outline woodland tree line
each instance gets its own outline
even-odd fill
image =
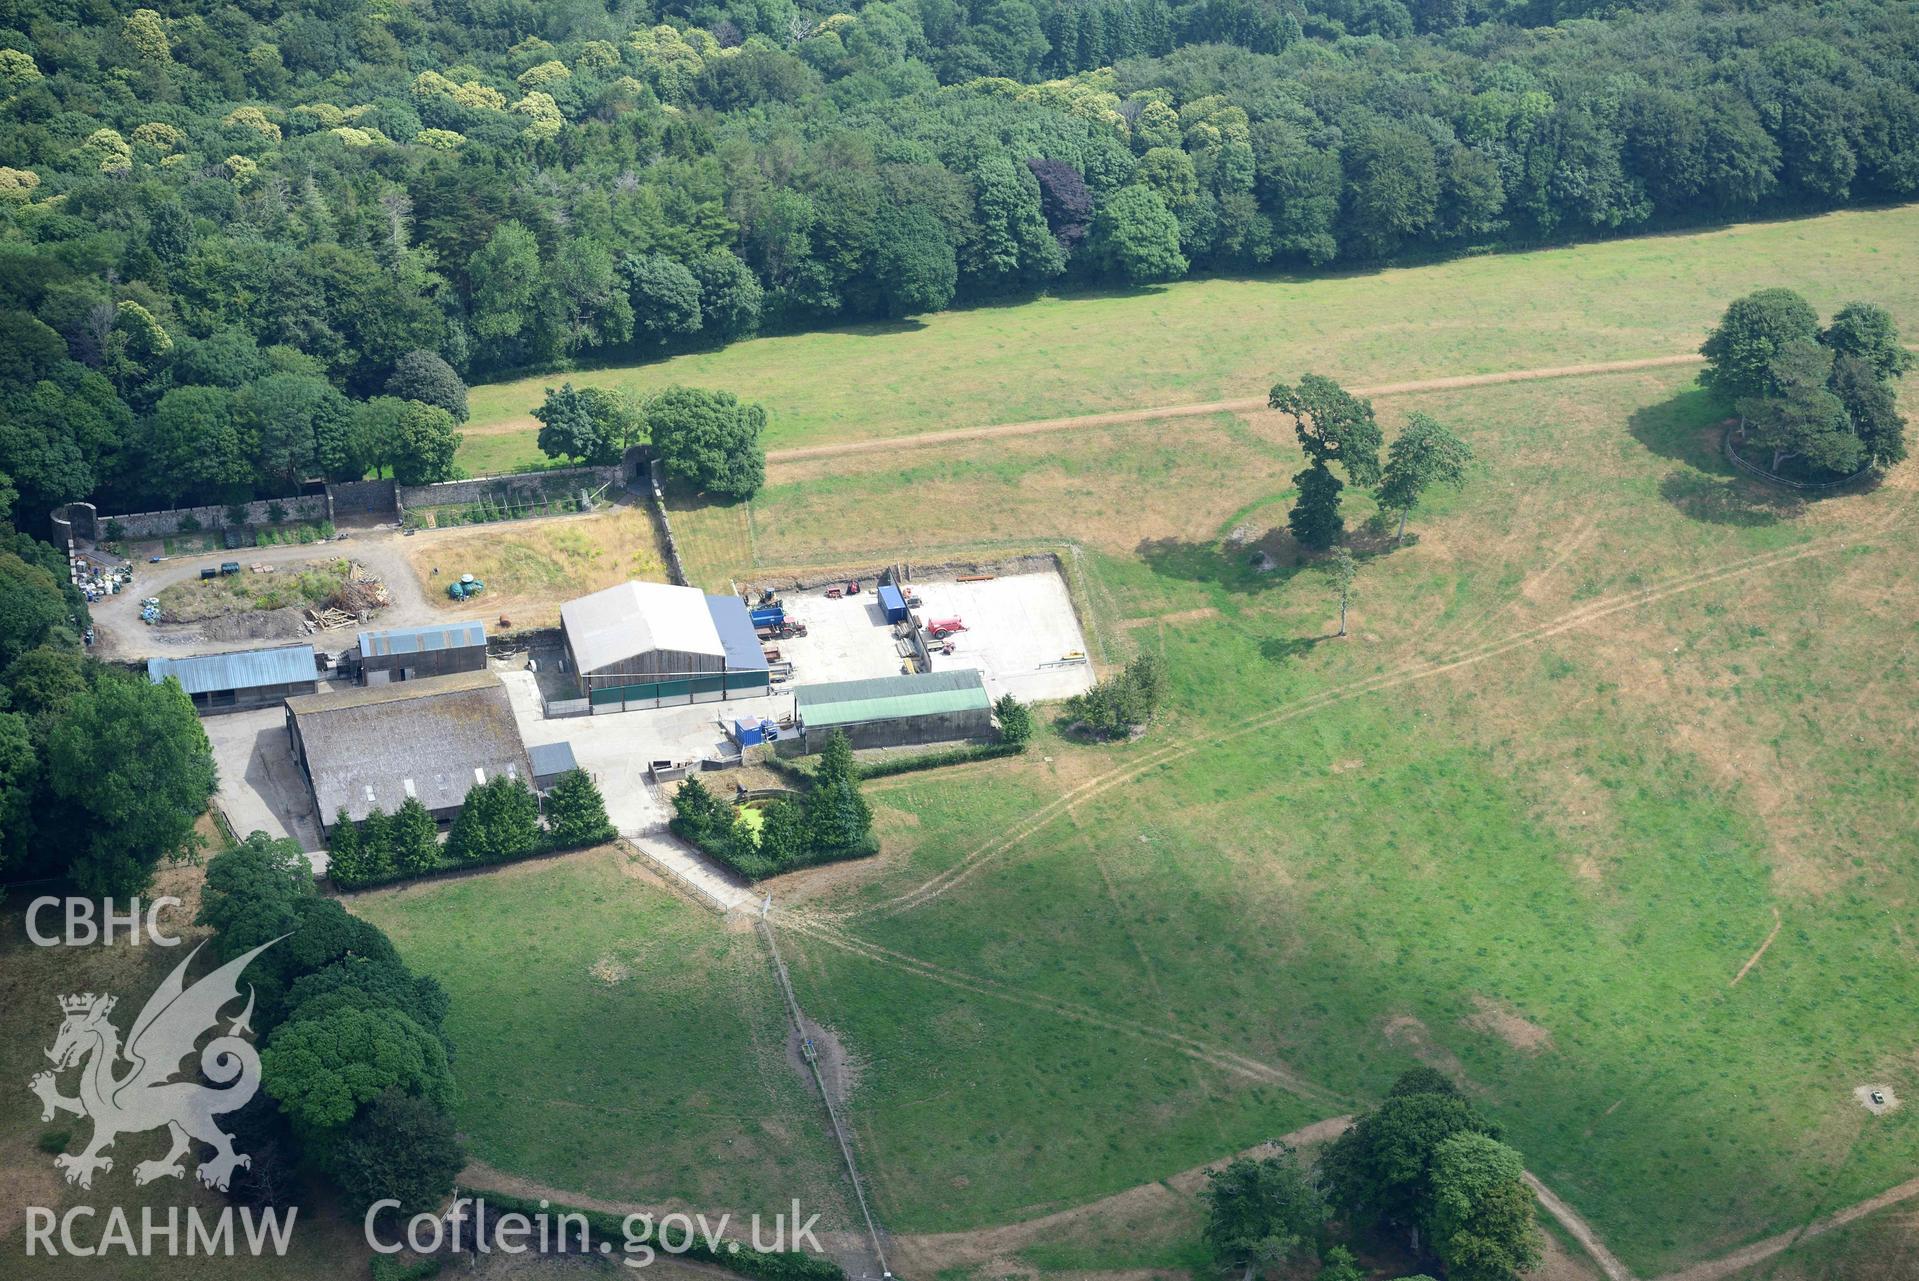
[[[300,479],[389,473],[414,481],[450,475],[466,382],[591,358],[630,360],[769,330],[888,318],[1068,284],[1139,285],[1197,272],[1297,269],[1910,196],[1919,190],[1919,22],[1909,1],[1760,6],[1265,0],[884,0],[830,13],[773,0],[646,6],[526,2],[132,4],[0,1],[0,498],[34,531],[54,504],[89,495],[120,509],[287,493]]]

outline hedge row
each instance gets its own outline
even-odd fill
[[[1029,743],[1003,741],[944,749],[912,756],[858,762],[859,777],[863,780],[882,778],[901,774],[1023,754]],[[810,782],[813,771],[798,760],[787,760],[774,757],[766,763],[776,771],[797,779]]]
[[[859,844],[848,847],[812,850],[803,856],[778,865],[755,856],[742,856],[732,841],[705,841],[689,832],[678,817],[669,821],[669,830],[680,839],[752,881],[805,868],[875,856],[880,850],[878,838],[868,832]]]
[[[764,1281],[846,1281],[846,1273],[831,1260],[798,1251],[761,1252],[745,1247],[736,1253],[724,1250],[714,1251],[696,1238],[687,1249],[668,1256],[707,1263]],[[604,1212],[577,1209],[558,1203],[525,1199],[493,1191],[462,1188],[458,1194],[486,1201],[489,1216],[516,1212],[532,1217],[543,1213],[553,1219],[562,1214],[579,1214],[588,1227],[587,1253],[596,1258],[618,1257],[625,1247],[626,1237],[623,1217]],[[651,1242],[658,1233],[656,1229],[635,1239]],[[609,1255],[599,1253],[601,1242],[611,1247]],[[562,1234],[563,1244],[575,1238]]]
[[[331,878],[338,889],[357,891],[382,887],[408,881],[435,878],[478,868],[506,865],[541,857],[599,845],[615,839],[617,833],[610,825],[602,835],[593,839],[563,844],[547,838],[525,851],[503,857],[464,859],[446,857],[430,868],[399,870],[389,875],[343,881],[335,877]]]

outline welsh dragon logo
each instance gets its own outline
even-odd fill
[[[261,1064],[255,1048],[239,1034],[249,1029],[255,998],[249,985],[244,1011],[200,1051],[200,1071],[218,1087],[174,1079],[202,1036],[219,1025],[222,1009],[239,998],[239,976],[250,962],[279,939],[274,939],[228,962],[189,987],[184,975],[200,948],[196,947],[154,992],[134,1021],[124,1044],[109,1017],[117,1003],[113,995],[88,993],[60,998],[64,1018],[53,1046],[45,1052],[55,1069],[33,1076],[28,1088],[42,1100],[42,1122],[64,1111],[93,1120],[95,1129],[84,1151],[54,1158],[66,1181],[90,1189],[95,1172],[111,1172],[114,1160],[101,1154],[120,1136],[166,1127],[172,1144],[164,1158],[139,1162],[134,1169],[135,1184],[143,1185],[161,1177],[183,1178],[182,1160],[194,1140],[212,1147],[214,1155],[198,1164],[197,1177],[206,1186],[226,1191],[235,1168],[251,1166],[251,1157],[234,1151],[234,1136],[223,1132],[215,1118],[243,1107],[258,1091]],[[60,1094],[56,1075],[78,1066],[81,1070],[77,1098]]]

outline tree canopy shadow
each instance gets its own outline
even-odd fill
[[[1220,540],[1202,542],[1170,538],[1141,540],[1135,551],[1157,575],[1169,578],[1212,584],[1240,594],[1261,592],[1284,584],[1313,563],[1310,556],[1282,529],[1271,530],[1257,540],[1242,543]]]
[[[1722,425],[1725,417],[1724,406],[1703,388],[1691,388],[1657,404],[1636,409],[1629,418],[1629,429],[1634,438],[1654,454],[1690,465],[1705,473],[1729,476],[1736,474],[1721,452]]]
[[[1685,465],[1664,475],[1657,488],[1661,498],[1691,520],[1727,526],[1754,527],[1773,525],[1801,514],[1808,497],[1764,484],[1735,469],[1722,453],[1726,422],[1723,404],[1702,388],[1693,388],[1653,405],[1634,411],[1629,420],[1629,432],[1651,452]]]
[[[1670,472],[1659,483],[1659,493],[1662,498],[1690,519],[1707,523],[1744,527],[1770,526],[1798,516],[1806,507],[1806,499],[1798,494],[1772,489],[1758,482],[1736,475],[1710,476],[1682,469]]]
[[[1259,651],[1262,658],[1277,665],[1284,665],[1297,658],[1308,655],[1319,645],[1337,638],[1336,634],[1329,633],[1309,637],[1269,638],[1260,642]]]

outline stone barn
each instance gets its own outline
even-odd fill
[[[691,587],[632,581],[564,604],[561,611],[569,668],[595,713],[671,706],[763,695],[769,691],[770,669],[744,604],[732,596],[711,596]]]
[[[147,673],[150,683],[161,684],[170,677],[177,679],[199,713],[207,715],[273,706],[292,696],[312,694],[317,688],[318,669],[313,645],[298,645],[183,658],[156,658],[148,660]]]
[[[390,815],[408,798],[418,799],[439,823],[452,821],[472,786],[504,774],[533,786],[534,774],[504,687],[491,672],[472,672],[288,698],[286,716],[293,752],[306,774],[323,829],[331,827],[342,809],[356,823],[377,807]]]
[[[971,668],[801,686],[795,689],[795,721],[803,753],[819,752],[833,731],[844,732],[854,749],[892,747],[962,740],[989,739],[994,733],[991,705],[979,671]]]

